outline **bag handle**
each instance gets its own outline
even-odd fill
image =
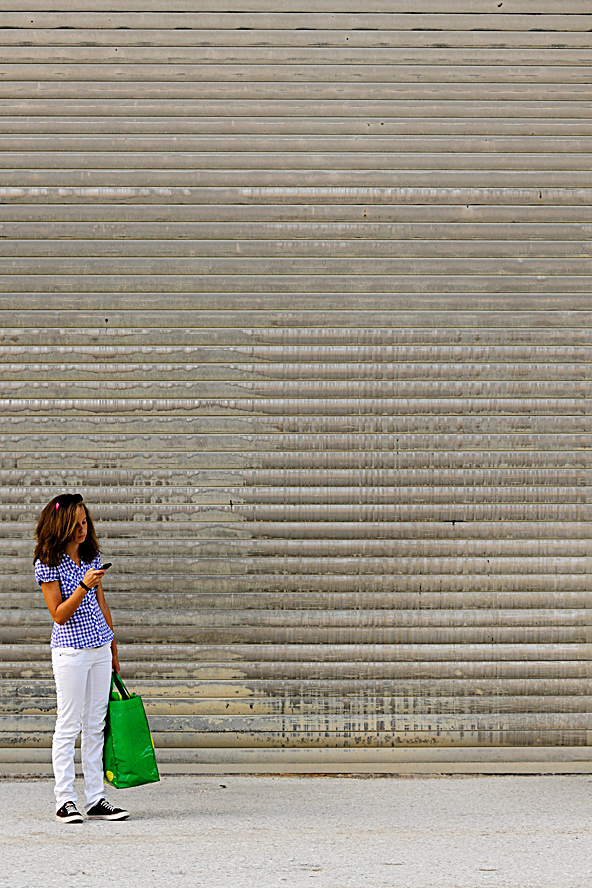
[[[111,689],[115,688],[119,692],[120,698],[124,700],[131,699],[132,695],[127,689],[123,681],[119,675],[113,670],[112,677]]]

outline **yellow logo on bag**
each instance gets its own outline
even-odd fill
[[[106,776],[109,782],[112,782],[114,777],[114,773],[110,771],[106,771]]]

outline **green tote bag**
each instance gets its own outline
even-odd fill
[[[130,694],[118,674],[113,672],[105,731],[104,758],[104,772],[106,781],[116,788],[127,788],[160,781],[155,755],[154,746],[141,696]]]

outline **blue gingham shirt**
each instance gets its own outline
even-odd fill
[[[84,599],[70,619],[61,625],[54,622],[51,638],[51,647],[95,648],[111,642],[114,636],[97,601],[95,588],[85,594]],[[91,563],[81,562],[80,567],[64,553],[58,567],[48,567],[38,559],[35,563],[35,574],[38,584],[59,580],[63,602],[74,592],[89,568],[101,569],[101,558],[98,554]]]

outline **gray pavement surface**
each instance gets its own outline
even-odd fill
[[[130,821],[117,823],[89,821],[70,827],[54,822],[52,781],[0,780],[2,811],[0,882],[3,888],[43,888],[53,886],[150,888],[157,886],[216,888],[302,888],[518,888],[592,888],[591,775],[576,776],[360,778],[211,776],[165,777],[160,784],[123,791],[107,790],[106,797],[133,812]]]

